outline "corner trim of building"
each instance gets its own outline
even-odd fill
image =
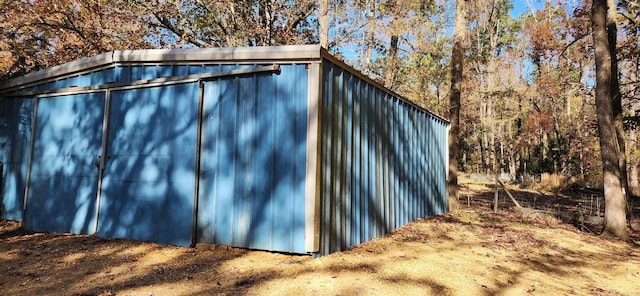
[[[321,76],[321,63],[315,62],[309,64],[308,69],[307,120],[307,143],[305,197],[305,251],[313,253],[319,251],[320,223],[320,198],[318,188],[319,181],[320,141],[320,124],[321,90],[320,84]]]

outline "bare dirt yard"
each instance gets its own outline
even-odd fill
[[[593,213],[593,209],[584,210],[584,203],[593,203],[593,194],[551,194],[512,188],[514,195],[523,203],[539,210],[523,215],[515,214],[510,201],[501,194],[499,214],[491,213],[492,188],[489,184],[469,184],[463,186],[461,193],[462,212],[430,217],[413,222],[384,237],[354,247],[347,251],[313,259],[308,256],[290,255],[221,247],[210,249],[194,249],[117,239],[105,239],[92,236],[34,233],[21,229],[15,221],[0,221],[0,290],[2,295],[525,295],[640,295],[640,247],[636,244],[601,238],[590,232],[597,232],[599,227],[579,219],[557,219],[547,213],[565,213],[565,217],[575,216],[579,211]],[[640,233],[632,231],[632,240],[640,241]]]

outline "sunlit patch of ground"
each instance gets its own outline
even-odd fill
[[[5,295],[294,295],[592,295],[640,295],[640,247],[634,244],[603,239],[556,220],[535,220],[513,214],[506,204],[501,204],[501,213],[492,214],[486,200],[493,196],[490,186],[477,184],[463,188],[461,196],[463,211],[455,214],[430,217],[413,222],[384,237],[357,246],[347,251],[313,259],[307,256],[297,256],[222,247],[211,249],[192,249],[126,240],[104,239],[88,236],[37,234],[21,230],[16,222],[0,221],[0,290]],[[463,198],[468,195],[471,206],[466,208]]]

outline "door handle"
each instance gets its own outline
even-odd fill
[[[101,156],[98,156],[98,160],[92,165],[97,169],[100,169],[101,161]]]

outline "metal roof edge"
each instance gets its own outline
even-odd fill
[[[83,71],[94,68],[113,63],[113,51],[78,60],[27,74],[8,80],[0,81],[0,92],[5,90],[18,88],[21,86],[30,84],[36,82],[51,79],[71,73]]]
[[[238,47],[209,48],[171,49],[129,50],[114,52],[114,62],[119,63],[139,63],[186,62],[229,61],[250,61],[254,60],[258,61],[273,60],[306,60],[321,59],[320,45],[291,45],[289,46]]]
[[[379,88],[385,92],[395,97],[417,109],[427,113],[436,118],[444,122],[448,126],[450,125],[450,121],[444,117],[435,113],[434,112],[419,105],[405,97],[390,89],[386,87],[377,81],[367,76],[358,70],[347,64],[343,61],[330,54],[325,48],[321,48],[321,54],[322,58],[326,59],[330,62],[339,66],[362,79],[375,86]]]
[[[13,90],[65,76],[111,65],[133,63],[160,63],[193,62],[240,61],[274,61],[281,60],[294,61],[317,60],[321,59],[321,47],[317,45],[290,45],[284,46],[242,47],[208,48],[170,49],[124,50],[113,51],[86,58],[30,73],[8,80],[0,81],[0,92]]]

